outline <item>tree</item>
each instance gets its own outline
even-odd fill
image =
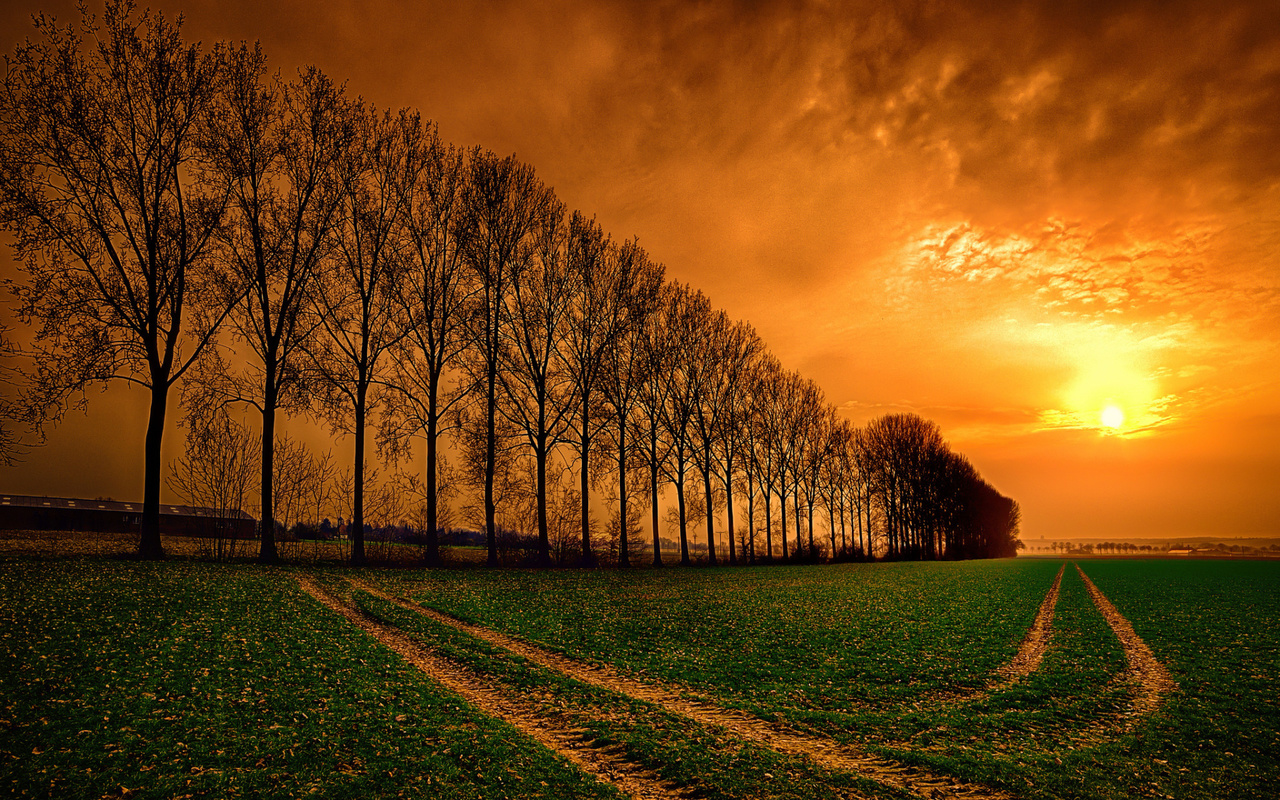
[[[747,431],[751,410],[746,391],[754,365],[763,349],[763,343],[753,328],[745,321],[731,324],[725,339],[720,377],[721,405],[721,432],[718,440],[719,458],[723,468],[721,473],[725,486],[730,564],[736,563],[734,531],[733,477],[739,464],[746,458],[743,453],[747,440]],[[753,552],[749,560],[755,560]]]
[[[198,391],[223,401],[248,402],[261,414],[261,540],[259,558],[264,563],[276,562],[274,469],[277,411],[302,409],[308,401],[300,358],[302,345],[318,323],[308,311],[311,282],[332,245],[331,236],[344,195],[336,173],[339,159],[351,149],[354,124],[341,88],[313,67],[302,71],[295,85],[265,77],[265,59],[259,47],[243,47],[231,53],[226,78],[205,144],[212,164],[231,187],[231,212],[221,233],[222,253],[243,300],[230,319],[235,340],[249,349],[251,360],[243,372],[233,372],[220,362],[202,373],[206,377]]]
[[[628,537],[633,517],[628,505],[629,499],[627,482],[630,456],[634,446],[629,435],[636,423],[635,417],[643,402],[644,392],[649,379],[648,366],[649,351],[647,329],[658,311],[663,281],[663,267],[651,261],[635,240],[622,244],[618,253],[620,272],[626,278],[617,284],[626,292],[621,299],[622,320],[612,346],[605,351],[600,379],[600,386],[609,416],[609,423],[604,430],[610,436],[617,461],[618,495],[619,566],[629,566],[631,547]],[[660,545],[657,534],[655,513],[654,551],[655,564],[660,564]]]
[[[396,236],[413,172],[412,154],[422,130],[417,116],[406,112],[378,114],[372,107],[349,106],[355,133],[352,146],[341,153],[336,165],[342,200],[336,228],[337,244],[332,254],[323,261],[321,274],[313,282],[312,298],[325,335],[314,337],[308,343],[311,367],[324,394],[323,409],[336,429],[354,433],[355,443],[351,512],[352,562],[359,565],[365,560],[364,535],[365,441],[369,413],[380,400],[374,393],[387,382],[385,357],[405,334],[398,314],[399,242]]]
[[[536,515],[538,531],[538,555],[540,564],[549,564],[550,550],[547,498],[547,465],[554,448],[565,439],[565,421],[573,409],[573,382],[556,356],[563,343],[569,310],[580,276],[571,269],[567,252],[569,231],[563,205],[557,201],[543,203],[529,258],[522,260],[512,274],[511,289],[503,306],[506,338],[501,347],[498,380],[503,392],[498,407],[509,423],[523,434],[534,458]]]
[[[193,417],[189,421],[185,453],[172,465],[167,485],[189,504],[206,509],[213,514],[207,520],[206,536],[212,543],[213,555],[217,558],[229,558],[235,554],[236,531],[235,526],[250,496],[258,466],[256,455],[260,446],[256,436],[227,416],[225,411],[218,410],[206,418]]]
[[[650,504],[653,546],[653,566],[662,567],[660,528],[660,476],[665,475],[669,452],[664,435],[664,422],[671,384],[667,379],[667,365],[671,359],[674,349],[666,332],[667,311],[683,287],[664,282],[658,287],[654,310],[638,324],[636,339],[639,384],[637,395],[639,418],[637,425],[650,478],[647,491]]]
[[[467,175],[466,153],[440,141],[436,127],[431,124],[416,141],[416,152],[411,155],[417,171],[408,188],[401,228],[403,272],[396,297],[405,323],[405,336],[394,360],[393,394],[383,438],[393,455],[419,433],[425,438],[426,454],[424,495],[427,563],[438,564],[441,490],[439,440],[449,429],[450,412],[467,397],[465,383],[448,390],[446,374],[458,368],[461,356],[467,345],[466,332],[474,287],[462,259],[463,194]]]
[[[83,407],[88,386],[118,379],[145,387],[151,396],[144,450],[144,497],[139,554],[149,559],[163,556],[159,533],[161,449],[169,392],[207,345],[233,302],[208,258],[226,206],[227,185],[209,166],[198,144],[223,77],[221,48],[208,52],[183,42],[180,25],[149,11],[135,17],[131,3],[110,1],[101,23],[83,11],[82,29],[95,40],[89,48],[71,27],[59,28],[51,18],[37,16],[35,26],[42,39],[19,46],[10,62],[0,103],[0,214],[29,280],[14,290],[20,301],[19,317],[38,326],[33,351],[36,363],[24,401],[43,420],[59,421],[69,401]]]
[[[500,158],[488,151],[476,149],[469,159],[469,177],[463,193],[463,258],[477,283],[468,332],[471,356],[467,368],[479,402],[483,403],[484,431],[482,444],[470,450],[483,472],[483,502],[489,566],[498,565],[495,493],[499,453],[498,376],[505,339],[505,305],[513,277],[531,253],[531,238],[554,195],[538,181],[532,168],[511,157]]]
[[[778,401],[786,376],[780,362],[769,353],[761,358],[747,389],[752,399],[752,434],[753,444],[750,454],[751,463],[765,507],[766,561],[772,561],[774,557],[772,534],[772,495],[782,491],[780,460],[782,456],[782,406]],[[783,536],[785,544],[785,528]]]
[[[676,285],[666,298],[659,333],[664,339],[661,364],[655,378],[665,384],[660,393],[665,401],[659,410],[663,436],[666,441],[666,457],[662,464],[664,477],[676,488],[682,566],[690,563],[687,531],[688,511],[685,495],[685,481],[690,468],[694,466],[693,420],[700,398],[700,385],[703,374],[693,359],[690,349],[695,347],[702,330],[702,323],[710,314],[710,304],[705,296],[682,285]]]
[[[730,321],[725,311],[710,311],[693,319],[694,326],[684,341],[682,358],[689,396],[692,441],[695,458],[694,462],[703,480],[709,563],[713,565],[717,562],[714,525],[715,509],[713,494],[713,480],[717,475],[716,450],[723,426],[723,409],[728,396],[723,387],[727,361]]]
[[[605,354],[613,345],[625,320],[627,280],[629,276],[619,258],[619,251],[595,221],[576,211],[570,220],[567,257],[570,269],[579,279],[567,319],[565,339],[559,354],[572,383],[577,411],[570,419],[570,430],[579,463],[581,512],[582,560],[585,565],[594,565],[595,557],[591,545],[590,484],[591,470],[590,457],[597,427],[602,423],[598,386]]]

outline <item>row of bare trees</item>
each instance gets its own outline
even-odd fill
[[[690,523],[705,522],[707,560],[718,561],[717,524],[723,512],[729,562],[775,557],[775,531],[782,557],[952,557],[1012,554],[1018,511],[944,443],[936,426],[916,416],[890,415],[859,429],[840,419],[814,382],[781,367],[751,327],[714,308],[701,292],[665,279],[664,270],[633,240],[615,241],[592,218],[567,208],[526,164],[479,149],[454,148],[415,112],[379,112],[310,67],[290,81],[269,73],[259,47],[218,45],[208,52],[182,42],[179,25],[113,1],[101,21],[81,21],[91,40],[39,17],[40,41],[21,46],[11,60],[0,105],[0,206],[29,279],[16,287],[22,320],[37,326],[23,407],[33,425],[57,418],[93,384],[120,378],[150,389],[141,555],[159,556],[160,445],[170,389],[182,380],[184,404],[201,431],[232,406],[252,407],[262,418],[252,466],[258,474],[262,561],[274,561],[282,482],[294,480],[279,463],[278,414],[313,414],[355,439],[351,476],[352,560],[363,562],[368,433],[385,462],[399,463],[425,442],[424,519],[428,561],[438,561],[442,495],[465,483],[493,565],[504,530],[536,533],[535,560],[596,563],[600,531],[592,505],[604,494],[613,507],[605,539],[621,565],[640,551],[637,502],[650,506],[653,564],[662,564],[659,500],[673,491],[681,563],[691,562]],[[566,507],[578,505],[576,548],[565,544]]]

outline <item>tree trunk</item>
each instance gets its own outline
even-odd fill
[[[846,497],[842,495],[839,507],[840,517],[840,527],[841,549],[842,555],[848,556],[848,542],[846,532],[846,519],[847,501]]]
[[[274,383],[274,367],[269,365],[267,369],[267,389],[265,393],[262,416],[261,453],[261,521],[259,562],[265,564],[273,564],[279,561],[274,538],[273,486],[274,480],[274,435],[277,399]]]
[[[352,564],[358,566],[365,564],[365,547],[363,525],[364,501],[364,477],[365,419],[366,413],[364,389],[360,389],[358,393],[355,409],[355,454],[353,500],[353,514],[350,534],[352,538]]]
[[[589,424],[589,394],[585,389],[582,393],[581,422],[582,426],[580,451],[581,469],[580,483],[581,491],[581,524],[582,546],[582,565],[587,566],[594,566],[595,559],[590,540],[590,527],[589,466],[588,460],[590,439]]]
[[[498,563],[496,537],[496,508],[494,494],[497,443],[496,430],[496,360],[488,363],[486,455],[484,499],[486,522],[486,533],[488,554],[487,565],[494,568]]]
[[[800,486],[796,486],[795,491],[791,493],[791,501],[794,505],[796,509],[796,547],[795,551],[796,557],[803,561],[804,557],[804,539],[800,537],[804,532],[803,525],[800,524],[805,520],[800,515]]]
[[[703,473],[706,508],[708,552],[708,563],[713,566],[717,563],[717,559],[715,546],[713,501],[711,475],[710,468],[708,464]]]
[[[773,562],[772,537],[771,502],[771,492],[767,486],[763,493],[766,518],[766,561]]]
[[[680,470],[678,474],[679,479],[676,484],[679,516],[680,543],[681,549],[681,564],[687,567],[690,563],[687,535],[686,510],[684,494],[684,471]]]
[[[437,490],[437,431],[438,377],[433,375],[430,380],[427,417],[426,470],[427,493],[426,502],[427,522],[426,539],[427,549],[426,560],[428,565],[435,566],[440,562],[438,527]]]
[[[809,557],[816,560],[816,552],[814,534],[814,499],[811,494],[807,496],[808,537],[809,549]]]
[[[746,479],[748,506],[748,536],[749,548],[747,556],[748,563],[754,565],[756,556],[754,518],[754,497],[755,491],[752,476],[747,474]]]
[[[779,492],[781,519],[781,533],[782,556],[784,561],[788,560],[787,521],[787,511],[785,489],[784,484]]]
[[[650,438],[651,503],[653,534],[653,566],[662,567],[660,532],[659,527],[659,501],[658,488],[657,439],[656,429],[651,427]]]
[[[625,419],[621,423],[619,429],[619,454],[618,459],[619,481],[620,546],[619,559],[618,563],[620,567],[630,567],[628,548],[628,502],[626,480],[626,474]]]
[[[140,527],[139,556],[144,559],[161,559],[165,555],[161,543],[159,523],[161,476],[161,445],[166,413],[168,385],[156,379],[151,388],[151,401],[145,445],[144,476],[144,499]]]
[[[732,476],[731,462],[726,462],[726,473],[725,480],[728,534],[729,548],[729,563],[732,565],[737,563],[735,547],[735,534],[733,514],[732,485],[731,475]]]
[[[546,468],[547,456],[545,446],[540,446],[536,454],[536,469],[537,517],[539,537],[538,561],[541,566],[546,566],[550,564],[549,545],[549,533],[547,515],[547,497]]]

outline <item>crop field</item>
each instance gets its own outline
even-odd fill
[[[1280,776],[1280,563],[1235,561],[1023,560],[656,571],[364,570],[87,560],[10,560],[0,562],[0,794],[18,797],[705,797],[1241,798],[1267,796]]]

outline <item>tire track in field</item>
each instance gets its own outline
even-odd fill
[[[1144,717],[1154,712],[1159,706],[1164,695],[1177,688],[1176,682],[1127,620],[1094,584],[1078,565],[1074,564],[1096,606],[1120,641],[1128,666],[1126,677],[1137,685],[1137,692],[1128,710],[1121,715],[1127,719],[1117,727],[1122,731],[1130,729]],[[1116,726],[1102,725],[1100,729]]]
[[[938,699],[943,706],[959,705],[979,701],[1011,687],[1037,670],[1049,646],[1053,629],[1053,621],[1065,567],[1065,562],[1060,568],[1035,617],[1013,658],[996,670],[996,679],[984,687],[950,696],[944,695]]]
[[[805,757],[824,768],[856,775],[921,797],[940,800],[1009,800],[1013,795],[984,786],[936,775],[828,738],[801,734],[740,711],[727,709],[710,702],[692,700],[663,687],[624,676],[607,666],[590,666],[497,631],[471,624],[380,590],[359,579],[350,578],[351,585],[382,599],[519,655],[534,663],[585,683],[656,705],[671,713],[688,718],[704,726],[721,727],[744,739],[787,755]]]
[[[673,788],[653,771],[619,757],[617,750],[592,748],[583,738],[584,731],[562,723],[538,711],[534,705],[507,692],[497,690],[473,673],[437,655],[394,627],[373,619],[304,576],[298,576],[298,583],[303,590],[378,641],[393,650],[430,678],[456,693],[485,714],[503,720],[571,762],[599,781],[613,786],[635,800],[683,800],[688,794]]]

